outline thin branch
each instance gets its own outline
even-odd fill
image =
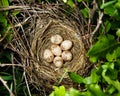
[[[29,84],[28,84],[27,78],[24,70],[24,78],[25,78],[25,81],[27,86],[27,90],[28,90],[29,96],[33,96],[31,95],[30,88],[29,88]],[[25,69],[24,69],[25,70]]]
[[[25,9],[30,9],[30,7],[28,6],[7,6],[9,7],[4,7],[0,8],[0,11],[3,11],[16,9],[22,9],[27,8]]]
[[[7,82],[3,80],[1,76],[0,75],[0,80],[9,92],[10,94],[10,96],[15,96],[10,89],[6,83]]]
[[[19,27],[25,24],[25,23],[31,18],[29,17],[27,18],[23,21],[15,25],[14,27]]]
[[[13,75],[14,87],[14,92],[15,96],[17,96],[17,91],[16,84],[17,86],[16,81],[15,70],[15,66],[12,66],[13,70]],[[14,63],[14,59],[13,58],[14,58],[13,55],[14,54],[10,54],[12,55],[12,64]]]
[[[17,47],[19,47],[24,50],[25,55],[28,55],[28,50],[26,49],[26,45],[23,43],[25,42],[21,36],[20,37],[20,33],[19,35],[17,31],[14,27],[15,32],[13,33],[15,33],[14,36],[15,37],[17,37],[16,40]],[[16,22],[19,22],[18,18],[16,17],[12,19]],[[23,33],[24,33],[23,30],[24,32],[23,26],[21,26],[22,25],[18,23],[16,23],[20,25],[20,27],[21,28]]]
[[[66,68],[65,71],[61,77],[58,83],[58,86],[62,81],[63,79],[66,75],[68,71]]]
[[[89,32],[91,20],[91,11],[88,5],[83,1],[82,2],[86,8],[87,8],[89,17],[88,24],[88,32]]]
[[[102,0],[102,3],[105,3],[105,0]]]
[[[101,24],[102,24],[102,20],[104,13],[103,11],[100,11],[99,17],[96,28],[94,30],[91,34],[91,37],[90,39],[91,41],[94,35],[98,30]],[[106,0],[102,0],[103,5],[105,1]],[[95,1],[96,1],[97,0],[95,0]]]
[[[93,32],[92,31],[91,37],[93,37],[96,32],[97,32],[99,28],[102,23],[102,19],[104,14],[103,12],[100,12],[100,15],[98,20],[97,25]]]
[[[19,64],[1,64],[0,62],[0,67],[11,66],[13,66],[24,67],[23,65]]]
[[[0,11],[7,11],[7,10],[17,10],[20,11],[20,10],[29,10],[31,12],[35,13],[38,12],[38,13],[51,13],[49,11],[46,11],[46,10],[37,7],[30,7],[30,6],[8,6],[8,7],[2,7],[2,8],[0,8]],[[33,10],[34,8],[35,10]],[[36,11],[37,10],[37,11]]]

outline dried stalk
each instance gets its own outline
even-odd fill
[[[19,64],[0,64],[0,67],[12,66],[25,67],[23,65]]]

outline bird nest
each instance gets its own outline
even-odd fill
[[[34,73],[37,77],[40,81],[40,79],[49,81],[57,83],[60,78],[62,78],[62,77],[66,70],[70,72],[76,72],[84,68],[85,60],[84,55],[85,55],[84,51],[85,53],[84,47],[82,41],[80,37],[77,33],[77,30],[71,25],[72,26],[67,25],[71,23],[66,21],[64,24],[64,22],[60,20],[56,20],[49,18],[47,24],[43,26],[45,27],[40,28],[41,25],[43,25],[42,22],[44,23],[46,20],[44,21],[43,19],[42,21],[40,20],[37,26],[37,29],[34,35],[34,37],[32,36],[31,46],[31,50],[32,58],[33,58],[37,61],[32,62],[30,66],[31,66],[30,68],[35,71]],[[53,63],[54,62],[49,63],[44,60],[43,56],[44,50],[51,47],[52,43],[50,41],[51,36],[56,35],[54,34],[58,34],[62,36],[64,40],[71,40],[73,42],[73,46],[71,50],[71,51],[73,55],[73,59],[71,61],[65,62],[61,68],[56,68]],[[64,78],[68,78],[67,74],[66,76],[65,74]],[[30,69],[28,68],[27,72],[30,72]],[[33,73],[32,71],[31,76]]]
[[[82,28],[78,28],[78,26],[75,20],[71,19],[64,18],[64,16],[62,17],[59,16],[59,14],[53,14],[53,11],[49,10],[49,13],[42,13],[32,14],[31,17],[26,20],[22,27],[17,26],[14,38],[11,44],[12,44],[13,48],[19,55],[21,60],[20,61],[24,66],[25,67],[25,71],[27,75],[27,78],[29,82],[37,87],[47,87],[51,88],[54,85],[59,85],[61,84],[67,86],[73,86],[72,83],[72,81],[70,80],[68,75],[67,72],[74,72],[82,75],[84,72],[87,65],[86,57],[85,54],[86,54],[85,45],[82,39],[81,32],[82,32]],[[55,35],[58,34],[65,40],[71,40],[72,42],[72,47],[70,50],[72,54],[72,60],[70,61],[64,62],[63,66],[59,68],[56,67],[53,63],[54,62],[46,62],[44,58],[43,59],[44,50],[51,47],[52,44],[50,40],[51,36]],[[28,11],[24,13],[26,14],[29,10]]]

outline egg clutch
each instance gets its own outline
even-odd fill
[[[45,49],[43,55],[44,60],[49,63],[53,62],[54,64],[57,68],[61,68],[65,62],[67,62],[71,61],[73,57],[71,51],[70,51],[73,45],[71,40],[63,40],[62,36],[61,36],[57,34],[52,36],[51,36],[50,40],[52,44],[50,48],[49,49]]]

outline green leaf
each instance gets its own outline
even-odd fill
[[[97,70],[95,69],[93,69],[90,76],[85,78],[84,78],[83,82],[85,83],[83,84],[90,84],[97,83],[99,80],[100,76],[98,75],[97,74]]]
[[[93,63],[97,62],[98,58],[97,56],[93,56],[95,57],[91,56],[89,60],[91,60],[89,61]]]
[[[114,63],[109,62],[105,62],[102,66],[102,68],[106,70],[107,69],[109,68],[114,69]]]
[[[86,84],[91,84],[92,82],[91,81],[91,77],[90,76],[85,78],[84,77],[83,83]]]
[[[12,80],[13,80],[13,76],[1,76],[3,80],[4,79],[5,81]]]
[[[118,73],[115,69],[108,68],[106,72],[106,77],[107,75],[110,79],[114,80],[117,79],[117,74],[118,76],[117,72]]]
[[[73,82],[79,83],[83,83],[84,78],[79,75],[76,74],[71,72],[68,72],[68,74],[70,78]]]
[[[114,53],[109,53],[106,55],[106,59],[111,62],[111,61],[115,60],[120,57],[119,51],[120,53],[120,47],[118,47],[112,52]]]
[[[66,92],[65,87],[63,86],[58,87],[54,86],[53,85],[54,91],[48,96],[65,96]]]
[[[104,9],[104,13],[110,16],[112,16],[116,15],[117,9],[113,6],[109,6]]]
[[[115,8],[116,8],[120,9],[120,0],[117,0],[119,1],[115,4]]]
[[[67,94],[64,96],[81,96],[80,92],[77,90],[73,88],[69,88],[71,89],[65,93]]]
[[[107,53],[106,58],[109,62],[112,62],[116,57],[116,55],[114,54]]]
[[[120,92],[116,94],[116,96],[120,96]]]
[[[104,69],[102,73],[103,78],[104,78],[107,83],[113,85],[118,91],[120,94],[120,82],[117,80],[113,80],[109,78],[111,77],[106,76],[106,73],[107,69]]]
[[[74,4],[73,0],[68,0],[67,3],[71,8],[73,8],[75,4]]]
[[[95,69],[93,69],[91,73],[91,77],[90,75],[92,83],[97,83],[98,82],[100,77],[97,75],[97,70]]]
[[[2,23],[3,27],[7,27],[7,20],[1,11],[0,13],[0,22]]]
[[[105,29],[106,31],[104,32],[108,32],[109,31],[111,27],[111,23],[107,20],[105,23]]]
[[[116,90],[114,86],[110,85],[108,85],[106,89],[106,93],[107,92],[110,94],[114,94],[112,93],[116,91]]]
[[[102,91],[99,85],[97,84],[89,84],[91,85],[87,85],[88,90],[91,92],[92,96],[105,96],[105,95]]]
[[[9,40],[10,42],[13,37],[13,32],[14,32],[12,28],[11,29],[9,24],[8,23],[6,34],[5,32],[6,36],[5,38],[9,43]],[[7,31],[8,31],[8,32],[7,33]]]
[[[118,29],[116,33],[117,36],[120,37],[120,29]]]
[[[117,0],[112,0],[114,1],[109,1],[103,4],[102,4],[100,8],[103,9],[115,3],[116,3]]]
[[[80,3],[82,0],[76,0]]]
[[[8,0],[1,0],[0,3],[1,6],[0,7],[8,7],[9,5],[9,4]]]
[[[2,79],[6,80],[4,81],[13,80],[13,76],[11,74],[4,72],[0,72]]]
[[[85,8],[81,10],[82,13],[85,18],[88,18],[89,16],[89,10],[86,8]]]
[[[81,92],[81,95],[78,96],[94,96],[90,93],[92,92],[86,91],[85,92]]]
[[[93,58],[98,59],[100,57],[105,57],[108,52],[114,50],[112,49],[116,48],[117,45],[118,47],[118,42],[115,40],[113,35],[106,34],[108,35],[104,36],[106,35],[103,35],[98,38],[98,40],[95,45],[92,46],[89,50],[87,54],[89,56],[91,57],[89,58]]]
[[[113,35],[108,35],[110,34],[106,35],[107,36],[103,35],[98,38],[98,39],[97,43],[94,45],[92,47],[88,52],[87,55],[91,56],[94,55],[92,56],[97,55],[99,54],[107,49],[109,49],[109,45],[111,45],[112,41],[114,44],[115,40]],[[115,44],[116,44],[116,43],[115,42]],[[112,46],[113,46],[113,45],[112,44]]]
[[[9,4],[8,0],[1,0],[0,3],[0,8],[3,7],[8,7],[9,5]],[[8,11],[4,11],[3,13],[2,11],[2,15],[4,13],[7,17],[8,13]]]
[[[0,1],[0,9],[1,7],[8,7],[9,6],[9,3],[8,0],[2,0]],[[8,11],[5,11],[4,14],[6,14],[6,16],[8,15]],[[3,13],[3,12],[2,13]]]

